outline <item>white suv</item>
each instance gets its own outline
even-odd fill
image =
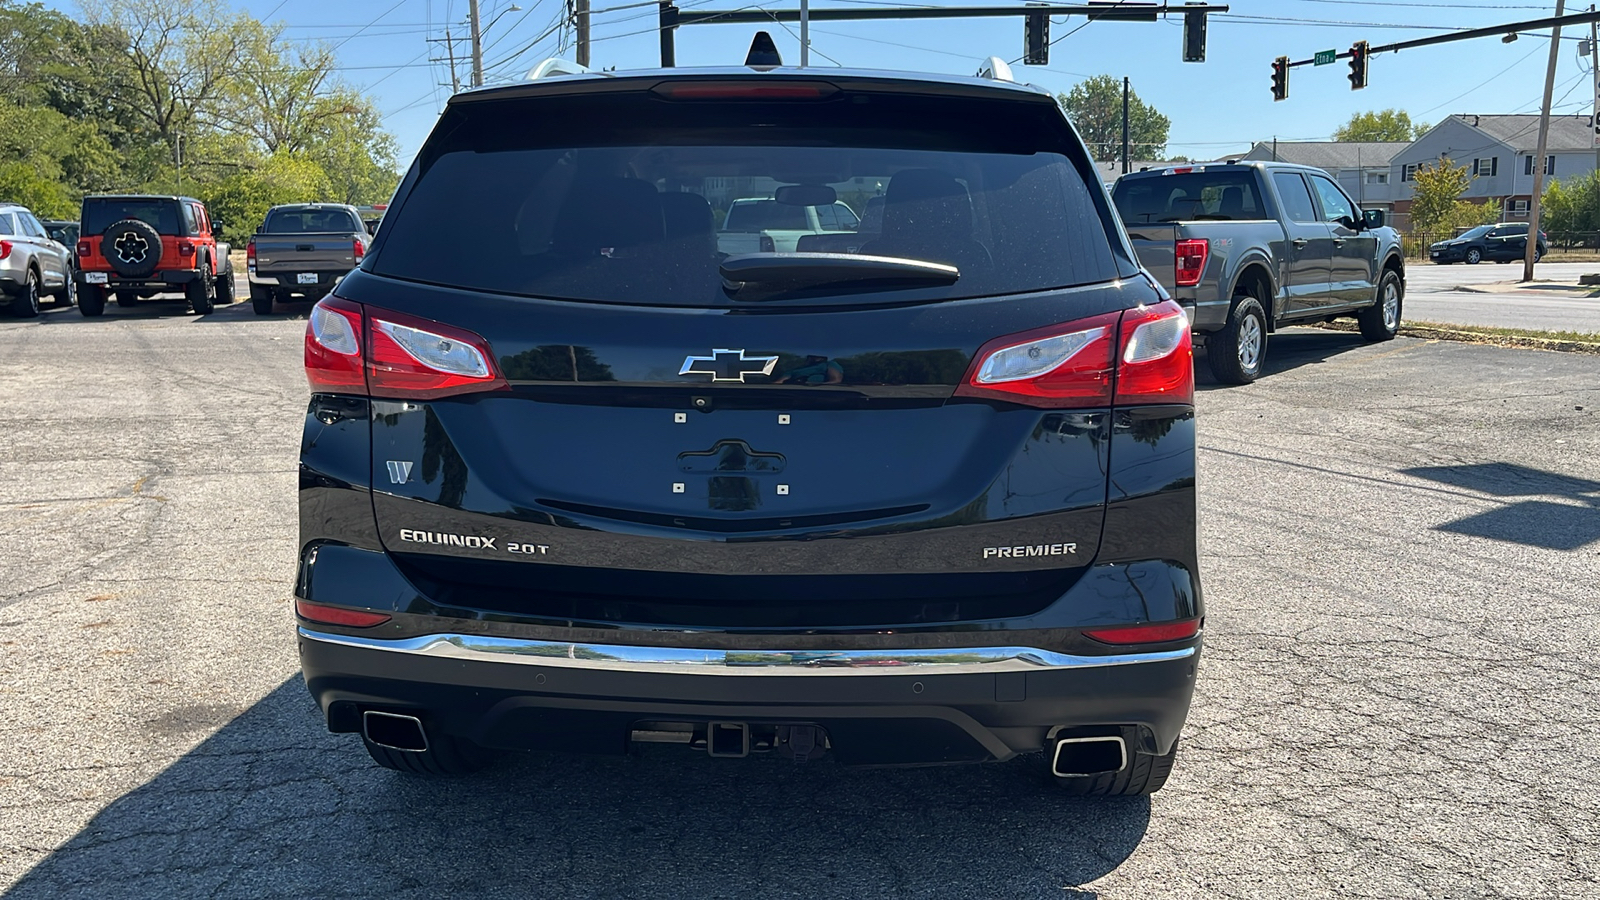
[[[76,294],[72,274],[72,250],[51,239],[37,218],[24,206],[0,203],[0,296],[8,298],[10,311],[19,318],[39,315],[42,294],[50,294],[62,305],[71,305]]]

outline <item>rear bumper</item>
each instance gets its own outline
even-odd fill
[[[283,272],[272,274],[262,274],[252,271],[248,276],[250,284],[259,286],[280,287],[288,290],[309,292],[321,289],[325,290],[334,286],[347,274],[349,270],[343,270],[336,272],[311,272],[305,274],[315,274],[319,279],[313,283],[299,283],[297,279],[300,272]]]
[[[186,270],[160,270],[145,278],[128,278],[112,272],[95,271],[91,272],[77,271],[74,277],[79,286],[104,287],[110,289],[164,291],[182,287],[195,280],[200,276],[198,270]],[[90,280],[90,276],[98,277],[104,275],[105,281]]]
[[[1078,656],[1014,647],[944,648],[939,652],[847,651],[740,654],[721,651],[567,644],[461,635],[385,640],[319,632],[301,627],[298,646],[305,680],[334,731],[357,731],[363,710],[405,711],[422,719],[426,727],[496,748],[623,752],[639,723],[736,721],[753,725],[812,724],[826,729],[836,759],[849,765],[924,764],[998,760],[1044,748],[1053,729],[1114,726],[1127,729],[1144,752],[1169,751],[1188,713],[1200,651],[1199,642],[1161,651],[1110,656]]]

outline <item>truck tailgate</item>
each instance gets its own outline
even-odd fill
[[[257,271],[263,274],[329,272],[346,272],[356,265],[353,236],[342,233],[303,233],[299,234],[271,235],[257,234],[254,239]]]
[[[1133,245],[1139,262],[1158,282],[1171,291],[1175,282],[1175,245],[1179,224],[1172,222],[1159,223],[1124,223]]]

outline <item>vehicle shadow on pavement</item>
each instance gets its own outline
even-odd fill
[[[1409,475],[1498,497],[1558,497],[1571,502],[1529,499],[1508,503],[1498,508],[1437,526],[1437,530],[1557,550],[1575,550],[1600,540],[1600,483],[1510,463],[1499,462],[1448,466],[1430,466],[1401,470],[1401,474]]]
[[[416,897],[614,896],[687,897],[782,896],[1097,897],[1074,887],[1112,872],[1137,848],[1149,825],[1150,799],[1084,800],[1068,797],[1039,777],[1039,759],[977,767],[851,770],[824,761],[802,765],[781,759],[714,760],[684,748],[661,746],[631,757],[515,756],[479,776],[443,781],[418,780],[372,765],[354,735],[329,735],[297,675],[148,782],[117,799],[5,893],[7,900],[69,896],[266,896]]]
[[[1267,378],[1305,366],[1319,364],[1345,353],[1368,345],[1359,335],[1348,332],[1306,328],[1290,328],[1272,334],[1269,338],[1261,378]],[[1211,351],[1207,349],[1196,351],[1196,387],[1200,390],[1229,390],[1238,386],[1218,382],[1212,375],[1205,354]]]

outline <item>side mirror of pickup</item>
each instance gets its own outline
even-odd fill
[[[1384,227],[1386,222],[1386,217],[1383,210],[1364,210],[1362,214],[1362,227],[1366,229],[1375,229]]]

